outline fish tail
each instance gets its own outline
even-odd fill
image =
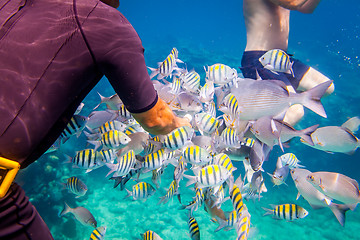
[[[345,225],[345,215],[346,211],[350,210],[349,206],[340,204],[332,204],[330,207],[331,210],[337,219],[339,223],[343,226]]]
[[[319,115],[325,118],[327,118],[327,116],[323,106],[320,100],[321,98],[332,83],[334,81],[327,81],[325,82],[320,84],[300,94],[306,97],[304,99],[302,104],[307,108],[313,111]]]
[[[67,213],[70,212],[71,208],[68,206],[66,202],[64,202],[64,209],[59,213],[59,217],[61,217]]]
[[[105,177],[109,176],[109,175],[115,171],[116,171],[117,165],[115,164],[109,163],[105,163],[105,164],[110,170]],[[117,186],[116,184],[115,188]]]
[[[219,217],[215,215],[216,221],[217,221],[219,225],[215,230],[215,232],[216,232],[224,228],[224,226],[225,228],[227,224],[226,221],[225,221]]]
[[[158,69],[153,68],[149,67],[147,68],[151,71],[150,78],[151,79],[156,76],[159,72]]]
[[[189,179],[189,180],[186,185],[187,188],[188,186],[195,183],[196,181],[196,177],[195,176],[191,176],[189,175],[183,174],[183,177],[185,177]]]
[[[263,215],[263,216],[270,215],[274,214],[273,213],[273,210],[272,209],[268,209],[264,207],[261,207],[266,211]]]
[[[101,141],[96,141],[88,140],[87,142],[93,145],[94,145],[94,150],[96,151],[101,145]]]
[[[304,141],[309,144],[309,145],[314,146],[314,145],[311,135],[318,127],[320,125],[316,124],[318,125],[314,125],[305,129],[301,130],[302,134],[301,137],[303,140]]]
[[[129,197],[132,196],[132,192],[125,188],[125,189],[127,193],[128,194],[124,197],[127,198]]]
[[[97,92],[100,98],[100,103],[92,109],[94,110],[97,109],[101,104],[105,102],[106,98],[107,97],[102,96],[99,92]]]

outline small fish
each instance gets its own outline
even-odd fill
[[[123,132],[126,128],[126,125],[123,123],[119,121],[115,120],[111,121],[109,121],[104,123],[99,129],[100,133],[103,134],[111,130],[115,130]]]
[[[65,202],[64,205],[64,209],[60,212],[59,217],[61,217],[68,213],[72,213],[78,221],[82,224],[86,226],[87,225],[95,228],[97,227],[97,223],[94,217],[89,210],[83,207],[79,207],[73,208],[69,207]]]
[[[173,77],[173,81],[170,86],[171,86],[171,93],[176,94],[178,94],[182,92],[181,79],[175,76]]]
[[[152,170],[152,177],[151,179],[154,184],[155,184],[157,189],[159,189],[160,185],[158,184],[161,183],[161,177],[164,172],[164,171],[166,167],[166,165],[163,165],[163,166],[157,169]]]
[[[198,187],[201,188],[219,186],[223,183],[230,177],[231,173],[226,169],[222,166],[218,165],[209,165],[199,170],[196,176],[182,175],[190,180],[188,182],[186,185],[187,186],[197,182],[198,183]]]
[[[274,184],[275,185],[279,185],[283,184],[287,185],[286,184],[285,182],[288,176],[290,169],[288,165],[286,165],[279,168],[276,168],[272,175],[270,173],[271,180]]]
[[[168,134],[163,142],[164,147],[168,148],[169,149],[174,150],[182,148],[185,144],[189,143],[194,133],[194,129],[188,126],[184,126],[177,128]]]
[[[169,76],[171,77],[172,76],[172,72],[177,69],[176,61],[177,62],[183,62],[179,59],[178,58],[178,50],[175,48],[173,48],[171,52],[162,63],[161,62],[159,66],[157,69],[148,67],[152,72],[150,75],[150,77],[151,79],[157,75],[158,75],[157,78],[159,80],[165,78]]]
[[[188,223],[190,238],[193,240],[200,240],[200,233],[199,226],[195,218],[193,217],[188,213]]]
[[[180,158],[178,162],[178,164],[175,168],[174,171],[174,180],[176,180],[179,184],[180,180],[182,180],[184,172],[185,172],[187,163],[186,164],[183,160],[182,162],[182,156],[180,156]]]
[[[178,104],[177,104],[179,109],[184,112],[189,113],[189,112],[196,113],[200,112],[203,109],[202,104],[199,99],[198,96],[196,96],[190,93],[185,92],[181,92],[176,98]]]
[[[103,240],[105,236],[106,232],[106,226],[102,226],[98,227],[92,232],[89,240]]]
[[[149,230],[144,233],[139,235],[141,236],[142,240],[163,240],[158,234],[153,231]]]
[[[192,145],[185,148],[182,154],[184,161],[193,164],[200,166],[202,166],[208,163],[212,160],[212,157],[206,149],[200,147],[195,145]]]
[[[88,117],[83,116],[79,115],[74,115],[70,120],[60,135],[61,141],[61,143],[65,143],[72,135],[77,135],[78,138],[86,125],[87,121],[88,121]]]
[[[226,169],[231,173],[237,169],[234,167],[230,158],[227,154],[223,153],[219,153],[214,156],[214,163],[224,167]]]
[[[248,211],[246,210],[244,210],[242,214],[242,217],[238,220],[236,229],[237,233],[237,237],[236,240],[247,240],[248,238],[250,226],[250,219],[251,217]]]
[[[105,122],[114,120],[116,117],[113,113],[106,110],[107,111],[94,111],[89,114],[87,124],[86,122],[86,127],[89,129],[96,129],[98,128],[105,123]]]
[[[214,83],[211,81],[207,82],[206,82],[203,87],[201,87],[199,95],[199,100],[204,103],[208,103],[214,99]]]
[[[232,210],[234,211],[231,211],[227,219],[225,220],[224,220],[217,216],[215,216],[216,220],[219,225],[215,230],[215,232],[219,231],[224,228],[225,231],[229,231],[232,228],[236,226],[237,220],[238,222],[236,210]]]
[[[178,195],[179,197],[179,193],[180,194],[178,189],[179,187],[178,182],[177,184],[176,180],[173,180],[170,185],[165,196],[161,197],[160,202],[159,200],[158,204],[164,203],[165,205],[174,195]],[[179,200],[180,202],[180,199]]]
[[[227,94],[219,106],[219,111],[221,111],[231,116],[233,118],[231,119],[236,119],[240,113],[239,106],[238,102],[235,96],[231,93]]]
[[[71,177],[67,179],[65,185],[68,190],[78,196],[75,197],[77,198],[85,195],[88,189],[87,188],[86,184],[80,179],[76,177]]]
[[[74,115],[79,115],[85,105],[83,102],[81,103],[80,103],[75,112]]]
[[[333,172],[313,172],[308,175],[307,179],[314,187],[327,196],[331,198],[339,201],[345,204],[349,205],[352,210],[355,208],[360,201],[359,185],[357,181],[351,178],[339,173]]]
[[[281,205],[271,205],[272,209],[262,208],[267,211],[266,212],[263,216],[268,215],[274,215],[272,216],[278,219],[283,219],[289,221],[291,221],[299,219],[304,218],[308,215],[308,211],[300,206],[299,206],[295,204],[283,204]]]
[[[120,156],[129,151],[129,150],[133,150],[135,154],[136,155],[137,155],[143,152],[147,142],[148,142],[149,136],[150,135],[146,132],[134,132],[127,136],[132,140],[126,145],[126,146],[118,151],[118,156]]]
[[[347,205],[339,204],[334,203],[331,198],[327,196],[323,193],[316,189],[311,183],[306,180],[307,176],[312,173],[309,170],[297,168],[295,168],[290,171],[293,180],[298,191],[297,200],[301,196],[310,204],[313,209],[328,208],[333,212],[339,223],[343,226],[345,225],[345,213],[350,209]]]
[[[232,203],[237,215],[237,218],[240,219],[244,208],[243,198],[240,190],[238,185],[234,183],[233,176],[232,177],[231,175],[230,180],[229,192]]]
[[[123,189],[124,191],[125,185],[132,177],[137,175],[140,174],[141,169],[133,169],[125,176],[111,177],[110,180],[115,180],[114,187],[115,189],[119,184],[121,192]]]
[[[233,79],[237,77],[237,72],[235,69],[223,64],[218,63],[210,66],[207,66],[207,68],[204,67],[206,74],[206,81],[211,81],[218,85],[223,85],[233,80]]]
[[[216,110],[217,112],[216,107],[214,101],[209,101],[211,102],[204,103],[204,112],[208,113],[215,118],[216,118]]]
[[[155,189],[152,185],[145,182],[140,182],[138,183],[132,187],[132,191],[129,191],[129,190],[125,188],[128,194],[127,195],[125,198],[132,196],[133,198],[133,200],[146,200],[146,199],[154,194],[156,190]]]
[[[240,142],[237,131],[236,130],[232,128],[226,127],[222,132],[220,136],[219,148],[240,148],[241,145]]]
[[[107,132],[103,134],[102,133],[101,140],[99,141],[88,141],[90,140],[87,141],[95,146],[94,148],[95,150],[101,146],[101,145],[107,148],[115,149],[118,148],[125,147],[131,140],[129,136],[128,136],[124,133],[120,131],[115,130],[111,130]]]
[[[105,163],[114,163],[114,161],[117,157],[116,152],[114,149],[109,149],[105,150],[100,150],[99,153],[100,153],[102,157],[102,161]]]
[[[125,105],[121,105],[117,113],[118,113],[119,116],[129,119],[133,117],[132,116],[130,112],[126,109]]]
[[[300,162],[296,156],[292,153],[287,153],[282,155],[277,159],[280,159],[282,167],[283,166],[288,165],[290,169],[297,168],[301,168],[305,167],[299,164]]]
[[[208,134],[212,134],[213,133],[218,129],[222,122],[223,121],[220,121],[208,113],[204,112],[197,114],[195,114],[194,119],[195,119],[195,123],[199,130],[202,134],[202,136],[204,132]]]
[[[115,172],[114,176],[112,177],[125,176],[133,169],[133,167],[135,164],[135,154],[133,150],[131,150],[122,156],[117,158],[117,164],[107,163],[104,164],[110,169],[110,170],[106,177],[113,172]]]
[[[158,169],[164,165],[166,160],[169,158],[169,152],[164,150],[167,150],[163,148],[155,152],[149,154],[144,157],[143,160],[141,157],[137,157],[142,159],[141,165],[141,168],[145,169],[146,171],[150,171]]]
[[[255,171],[256,171],[262,170],[263,172],[262,166],[264,162],[264,161],[268,160],[269,155],[271,150],[270,147],[256,139],[254,145],[250,150],[249,156],[251,168]]]
[[[93,110],[97,109],[101,104],[106,104],[107,108],[113,110],[118,110],[121,105],[123,104],[121,100],[117,94],[115,94],[109,97],[106,97],[102,96],[98,91],[98,94],[101,100],[100,102]]]
[[[195,94],[199,93],[200,85],[200,75],[196,72],[193,69],[192,71],[184,73],[180,75],[180,78],[183,84],[182,87],[187,91],[191,93],[195,93]]]
[[[263,55],[259,58],[260,63],[267,69],[277,74],[277,72],[282,72],[290,74],[294,77],[294,73],[292,67],[292,66],[294,62],[291,62],[289,55],[284,51],[280,49],[273,49],[268,51]]]
[[[72,163],[79,167],[83,169],[86,169],[88,173],[89,172],[104,165],[105,164],[101,161],[102,157],[100,153],[95,151],[94,149],[83,149],[85,150],[78,151],[74,157],[72,159]]]

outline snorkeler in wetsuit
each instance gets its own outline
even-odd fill
[[[23,169],[40,157],[53,143],[59,136],[82,100],[99,81],[105,75],[127,108],[144,129],[155,135],[165,134],[178,127],[191,124],[185,119],[176,117],[164,101],[159,98],[149,77],[145,63],[141,41],[133,27],[115,7],[119,6],[119,0],[46,0],[0,0],[0,157],[19,163]],[[31,239],[42,240],[53,239],[48,228],[19,185],[13,183],[5,196],[0,199],[0,239]]]
[[[267,69],[265,69],[258,59],[266,52],[273,49],[280,49],[286,52],[288,47],[290,10],[296,10],[303,13],[312,13],[321,0],[243,0],[243,12],[247,34],[247,44],[243,55],[241,64],[244,77],[256,79],[256,70],[262,79],[275,79],[284,81],[288,86],[288,91],[300,91],[307,90],[314,87],[319,84],[331,80],[311,67],[304,64],[298,60],[291,58],[291,62],[294,62],[292,67],[294,74],[280,73],[276,74]],[[292,125],[296,124],[304,115],[303,106],[296,104],[289,108],[285,116],[284,121]],[[327,90],[326,94],[331,94],[334,90],[334,83]]]

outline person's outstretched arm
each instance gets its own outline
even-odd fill
[[[184,118],[177,117],[169,107],[160,97],[154,107],[147,111],[142,113],[132,113],[133,116],[145,130],[154,135],[162,134],[166,134],[179,127],[187,125],[191,127],[191,126],[188,120]]]
[[[319,4],[321,0],[269,0],[273,3],[287,9],[292,10],[296,10],[303,13],[312,13],[318,5]]]

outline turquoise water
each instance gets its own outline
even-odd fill
[[[184,211],[178,209],[180,205],[175,197],[163,206],[157,203],[172,181],[173,167],[169,166],[162,177],[161,188],[145,202],[133,201],[129,198],[124,199],[126,192],[113,187],[113,182],[104,177],[109,171],[104,167],[87,174],[83,170],[74,168],[67,161],[62,153],[54,152],[43,156],[20,174],[18,181],[23,187],[49,227],[55,239],[88,239],[93,229],[82,225],[72,218],[70,214],[62,218],[58,217],[65,200],[71,207],[82,206],[90,210],[95,217],[99,226],[107,226],[106,239],[138,239],[140,234],[150,229],[156,232],[164,239],[190,239],[188,235],[187,217]],[[177,47],[180,59],[187,63],[189,69],[193,68],[204,78],[203,66],[222,63],[235,68],[240,66],[242,52],[245,45],[245,31],[242,16],[241,1],[218,2],[214,1],[183,1],[174,2],[164,1],[122,1],[119,8],[130,21],[138,32],[145,48],[146,65],[153,67],[167,56],[173,47]],[[347,1],[346,5],[341,1],[330,0],[321,2],[313,15],[292,14],[289,47],[289,51],[295,57],[325,74],[335,82],[336,89],[334,94],[322,100],[328,118],[324,119],[307,110],[304,119],[296,126],[297,130],[317,123],[321,126],[340,125],[350,117],[360,116],[359,93],[360,62],[358,57],[360,45],[359,35],[359,4],[355,1]],[[329,209],[313,210],[304,199],[296,200],[297,191],[290,176],[286,182],[288,186],[273,187],[269,177],[264,175],[268,192],[262,194],[262,200],[245,202],[251,215],[251,227],[249,239],[330,239],[359,239],[360,225],[360,216],[359,209],[347,212],[345,227],[341,227]],[[310,171],[332,171],[344,174],[359,181],[359,151],[352,155],[326,153],[308,147],[295,140],[287,151],[293,152]],[[262,207],[284,203],[295,203],[307,209],[310,213],[306,218],[291,222],[273,219],[269,216],[265,216]],[[218,225],[210,221],[210,216],[201,208],[194,214],[200,228],[201,239],[236,239],[236,230],[213,232]],[[105,96],[111,96],[114,92],[104,78],[84,101],[85,105],[82,115],[88,115],[99,102],[98,92]],[[89,190],[84,197],[78,198],[62,189],[61,183],[69,176],[76,176],[84,180]],[[86,138],[82,134],[80,138],[72,137],[61,150],[71,156],[77,151],[85,148]],[[271,173],[274,169],[276,160],[283,152],[276,146],[271,153],[269,161],[264,164],[264,170]],[[182,200],[185,204],[190,201],[194,193],[185,187],[186,180],[182,180],[180,187]],[[231,210],[231,202],[227,201],[222,208],[227,211]],[[126,188],[130,189],[134,182],[130,180]],[[245,170],[239,165],[239,172],[243,175]]]

